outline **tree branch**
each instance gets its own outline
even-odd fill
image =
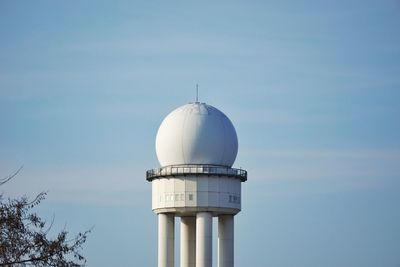
[[[15,264],[19,264],[31,262],[40,261],[46,262],[46,258],[47,259],[52,256],[54,255],[50,255],[46,257],[36,258],[34,258],[22,260],[12,262],[0,263],[0,266],[11,266]]]
[[[22,170],[23,166],[23,164],[17,171],[10,175],[6,177],[0,179],[0,185],[3,185],[4,184],[13,178]]]

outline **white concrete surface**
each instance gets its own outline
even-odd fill
[[[233,215],[219,215],[218,220],[218,267],[234,267],[234,219]]]
[[[157,213],[157,209],[174,208],[191,208],[195,207],[200,208],[207,208],[211,207],[216,208],[224,208],[235,209],[235,213],[239,212],[241,208],[241,180],[229,177],[219,176],[204,176],[198,177],[194,175],[188,175],[184,177],[172,177],[156,179],[152,181],[152,209]]]
[[[170,213],[162,213],[158,215],[158,267],[174,267],[174,227],[175,215]]]
[[[196,216],[186,216],[181,218],[181,228],[180,226],[181,231],[180,236],[181,240],[180,245],[180,267],[196,267]]]
[[[211,213],[207,212],[199,212],[196,216],[196,267],[212,267],[212,217]]]

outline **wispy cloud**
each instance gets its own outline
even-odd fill
[[[145,179],[144,171],[134,171],[131,169],[124,169],[120,168],[116,169],[101,167],[84,169],[72,168],[68,169],[62,168],[58,168],[34,170],[27,168],[11,181],[1,187],[5,197],[12,197],[25,195],[32,197],[43,191],[48,191],[48,201],[56,202],[75,203],[80,204],[84,203],[111,206],[116,205],[133,206],[135,203],[134,199],[139,196],[148,197],[146,192],[150,190],[150,185]]]
[[[400,151],[388,149],[317,149],[279,150],[264,150],[245,151],[241,152],[242,160],[252,165],[249,168],[249,179],[260,183],[275,181],[275,183],[292,181],[296,183],[302,182],[308,184],[319,184],[324,186],[318,188],[322,191],[331,190],[344,190],[371,187],[391,184],[400,182]]]
[[[245,108],[238,110],[232,110],[233,118],[237,121],[245,123],[269,124],[300,124],[312,122],[316,123],[321,122],[333,121],[335,118],[333,115],[320,113],[310,113],[303,110],[301,112],[296,110],[297,109],[281,108],[282,109],[274,108],[258,107],[250,106],[249,108]]]
[[[142,36],[135,38],[128,39],[91,41],[71,44],[66,47],[73,51],[80,52],[99,53],[122,54],[141,55],[139,56],[152,55],[164,56],[191,54],[222,55],[241,55],[254,53],[254,50],[247,49],[243,49],[252,44],[250,43],[237,42],[237,40],[230,38],[222,38],[219,36],[200,37],[187,35],[161,35],[156,37],[152,36]]]

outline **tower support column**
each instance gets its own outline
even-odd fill
[[[218,267],[233,267],[234,265],[234,215],[219,215],[218,220]]]
[[[158,216],[158,267],[174,267],[174,225],[175,217],[173,213],[159,213]]]
[[[180,239],[181,237],[180,248],[180,267],[196,267],[196,217],[192,216],[188,217],[181,217],[181,232]]]
[[[196,267],[212,267],[212,214],[209,212],[200,212],[196,214]]]

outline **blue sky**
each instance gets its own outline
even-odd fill
[[[239,136],[239,152],[235,165],[249,170],[249,179],[243,186],[243,208],[235,222],[235,260],[238,267],[289,266],[326,267],[399,266],[400,214],[400,24],[399,1],[94,1],[2,1],[0,7],[0,176],[6,176],[23,164],[23,171],[0,190],[7,196],[32,195],[48,190],[48,197],[38,210],[46,219],[55,215],[55,231],[66,226],[73,233],[95,226],[84,249],[88,266],[156,266],[157,220],[151,210],[150,185],[145,179],[145,171],[158,166],[154,146],[156,131],[163,118],[173,109],[195,99],[195,83],[200,85],[200,100],[219,108],[231,118]]]

